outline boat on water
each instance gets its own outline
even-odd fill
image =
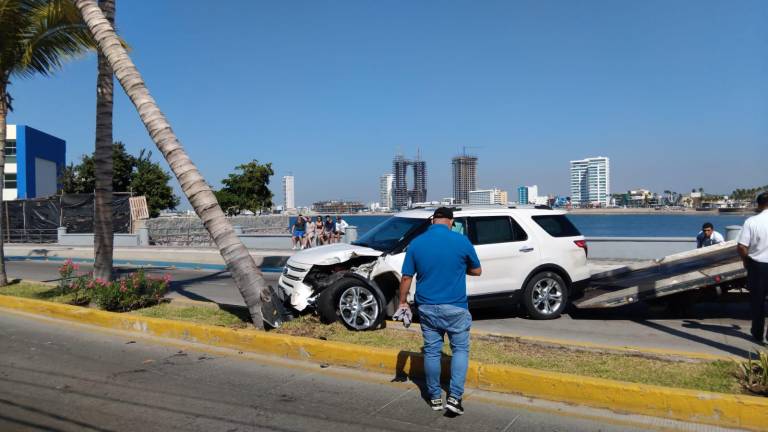
[[[718,209],[718,213],[731,214],[743,214],[754,213],[757,209],[754,207],[723,207]]]

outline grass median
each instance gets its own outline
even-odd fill
[[[631,353],[601,352],[566,346],[545,345],[515,338],[472,335],[471,359],[485,363],[515,366],[630,382],[726,393],[743,393],[737,377],[737,364],[731,361],[678,360],[650,357]],[[315,316],[306,315],[272,331],[279,333],[374,347],[419,351],[422,343],[420,333],[396,327],[364,332],[351,332],[338,323],[330,325],[321,324]],[[250,325],[248,313],[244,308],[178,303],[165,303],[129,312],[136,315],[184,321],[235,328],[245,328]],[[54,287],[26,282],[0,287],[0,294],[64,303],[72,300],[66,295],[57,295]],[[450,353],[447,343],[443,351]]]

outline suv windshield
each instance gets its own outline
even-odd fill
[[[413,218],[391,217],[369,231],[352,244],[356,245],[363,246],[386,252],[390,251],[396,247],[400,241],[426,223],[427,219]]]

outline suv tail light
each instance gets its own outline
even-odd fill
[[[575,240],[574,242],[577,247],[584,249],[585,255],[588,256],[588,246],[586,240]]]

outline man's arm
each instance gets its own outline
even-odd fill
[[[408,306],[407,299],[408,293],[409,293],[413,277],[411,276],[407,276],[403,275],[400,282],[399,293],[399,307]]]
[[[751,244],[751,233],[749,223],[749,219],[743,226],[738,239],[737,250],[740,257],[741,257],[745,267],[746,267],[748,260],[749,245]]]
[[[468,268],[467,273],[467,275],[474,276],[481,276],[482,272],[482,268],[480,267],[476,267],[478,268]]]
[[[479,276],[482,274],[482,270],[480,262],[473,245],[467,240],[466,245],[468,246],[467,253],[467,269],[466,274],[472,276]]]

